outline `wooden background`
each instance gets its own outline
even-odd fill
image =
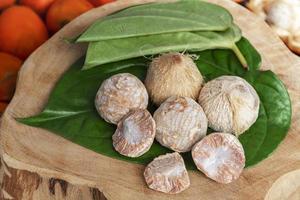
[[[277,73],[287,86],[290,93],[293,105],[293,112],[292,125],[287,137],[272,156],[254,167],[245,170],[239,180],[229,185],[218,184],[206,178],[199,172],[189,172],[191,185],[189,189],[177,195],[168,195],[153,191],[147,188],[142,175],[144,166],[133,164],[103,156],[72,143],[47,131],[23,125],[16,122],[14,118],[31,116],[39,113],[45,105],[53,87],[64,71],[79,57],[87,50],[84,45],[73,45],[65,43],[61,38],[76,36],[98,18],[132,5],[155,1],[166,2],[166,0],[122,0],[93,10],[81,16],[69,24],[31,55],[22,68],[20,72],[15,96],[3,116],[1,123],[1,150],[2,158],[0,175],[2,179],[1,190],[1,199],[82,199],[86,200],[91,199],[133,200],[150,199],[158,200],[163,199],[248,199],[254,200],[263,199],[269,200],[300,199],[300,146],[299,123],[300,115],[298,111],[300,104],[300,60],[288,50],[280,40],[263,21],[242,7],[229,0],[211,0],[210,2],[219,4],[230,10],[236,22],[241,28],[244,34],[254,45],[263,56],[263,69],[270,69]]]

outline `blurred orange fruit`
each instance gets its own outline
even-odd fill
[[[52,32],[56,32],[57,31],[72,20],[83,13],[93,8],[94,8],[92,4],[86,0],[56,0],[50,7],[47,13],[46,20],[48,29]]]
[[[116,1],[114,0],[89,0],[93,5],[97,7],[100,6],[101,6],[108,3]]]
[[[14,4],[15,2],[15,0],[0,0],[0,10],[1,10],[10,6]]]
[[[3,113],[8,105],[8,103],[4,102],[0,102],[0,115]]]
[[[43,15],[48,9],[50,6],[55,0],[20,0],[20,4],[27,6],[31,8],[39,14]]]
[[[48,35],[46,27],[42,21],[39,17],[34,11],[27,7],[23,6],[12,6],[4,11],[0,16],[0,51],[8,52],[22,59],[26,58],[38,47],[48,39]]]
[[[237,3],[242,3],[246,0],[233,0]]]
[[[0,53],[0,101],[8,101],[12,98],[15,88],[16,81],[17,77],[17,74],[22,64],[22,61],[18,58],[9,54],[1,52]]]

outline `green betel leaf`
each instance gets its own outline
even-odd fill
[[[157,34],[192,31],[224,31],[232,25],[232,16],[227,10],[217,5],[197,0],[190,0],[188,1],[181,1],[173,3],[159,3],[142,5],[129,8],[99,20],[89,27],[81,36],[77,41],[80,42],[88,42],[106,40],[124,38],[150,35]]]
[[[291,122],[291,114],[292,110],[289,95],[283,84],[277,76],[271,71],[264,71],[266,72],[251,74],[250,72],[246,74],[245,79],[253,85],[259,95],[261,102],[262,106],[265,110],[267,118],[267,132],[265,137],[261,146],[255,154],[253,151],[251,159],[248,159],[246,163],[249,167],[256,164],[265,158],[269,156],[285,137],[289,129]],[[241,137],[242,144],[245,138]]]
[[[242,39],[237,43],[237,47],[244,55],[245,60],[246,58],[247,65],[250,71],[254,71],[259,69],[262,61],[261,62],[261,57],[259,53],[257,51],[252,45],[246,38],[242,37]]]
[[[234,48],[236,42],[240,40],[241,34],[240,30],[236,25],[223,32],[182,32],[157,35],[141,36],[143,37],[120,39],[99,41],[90,43],[88,49],[84,69],[89,69],[96,66],[108,63],[144,56],[153,55],[166,52],[175,51],[200,51],[208,49],[223,48]]]
[[[85,71],[80,70],[83,64],[83,57],[67,71],[57,84],[49,98],[49,102],[43,112],[39,115],[19,120],[21,122],[28,125],[46,129],[71,141],[101,154],[114,158],[136,163],[143,164],[150,162],[153,158],[170,151],[155,142],[149,151],[139,158],[128,158],[119,154],[113,149],[111,137],[115,131],[116,127],[102,120],[94,107],[94,99],[97,91],[103,80],[114,74],[125,72],[131,73],[144,80],[149,60],[142,58],[134,59],[108,64]],[[235,75],[243,77],[247,80],[254,86],[258,93],[261,101],[259,116],[254,125],[246,132],[239,137],[245,151],[246,159],[246,166],[251,166],[266,158],[269,154],[273,152],[286,135],[291,121],[291,103],[287,92],[281,81],[270,71],[260,71],[246,70],[241,64],[233,51],[226,49],[220,50],[208,50],[196,53],[200,57],[196,62],[201,72],[207,81],[222,75]],[[260,66],[260,57],[250,44],[247,40],[243,39],[236,46],[249,46],[247,52],[241,50],[252,69],[258,69]],[[184,158],[188,169],[195,169],[190,153],[185,153]],[[155,108],[151,107],[149,111],[153,112]]]

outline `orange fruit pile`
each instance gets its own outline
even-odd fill
[[[77,1],[71,0],[58,0],[53,3],[53,4],[49,9],[49,10],[46,17],[47,26],[51,32],[56,32],[66,24],[70,22],[73,19],[85,12],[95,7],[88,1],[86,0],[75,0]]]
[[[53,34],[76,17],[89,10],[102,5],[115,1],[116,0],[17,0],[0,0],[0,114],[4,111],[7,105],[13,96],[18,72],[24,60]]]
[[[48,39],[48,33],[46,27],[41,19],[34,11],[27,7],[18,5],[7,8],[0,16],[0,51],[8,52],[22,59],[26,59],[33,51]]]
[[[19,68],[21,67],[22,61],[18,58],[9,54],[2,52],[0,52],[0,113],[2,113],[7,105],[9,100],[12,98],[14,92],[17,75]]]

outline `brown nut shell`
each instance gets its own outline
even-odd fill
[[[198,101],[202,107],[207,117],[208,121],[208,126],[214,130],[219,132],[223,132],[232,133],[236,135],[239,135],[243,133],[253,125],[258,117],[260,101],[258,95],[255,90],[248,82],[241,78],[236,76],[222,76],[208,82],[202,89],[199,96]]]
[[[120,73],[122,74],[117,74],[105,80],[102,84],[97,93],[95,101],[95,105],[98,112],[104,120],[110,123],[117,124],[130,110],[135,109],[146,109],[148,104],[148,94],[146,89],[142,82],[135,76],[131,74],[127,73]]]
[[[213,133],[205,137],[194,146],[192,150],[192,155],[194,162],[199,170],[203,172],[206,176],[216,181],[217,182],[226,184],[230,183],[238,178],[242,172],[245,165],[245,157],[243,148],[241,144],[237,138],[233,135],[228,133]]]
[[[113,141],[113,145],[116,151],[123,155],[130,157],[138,157],[147,152],[150,148],[154,140],[155,136],[155,128],[156,130],[155,122],[152,117],[150,113],[146,110],[138,109],[139,110],[134,110],[127,114],[118,124],[117,129],[112,137]]]
[[[178,53],[168,53],[160,56],[154,59],[150,65],[148,69],[147,75],[145,81],[145,85],[153,102],[158,105],[162,103],[168,98],[172,96],[183,96],[192,98],[197,99],[201,88],[204,81],[202,76],[191,56]]]
[[[189,177],[183,159],[179,153],[175,152],[176,153],[171,153],[159,156],[160,157],[155,158],[152,162],[148,164],[144,172],[145,180],[149,188],[158,191],[170,194],[174,194],[179,193],[183,191],[189,187],[190,183]]]
[[[179,152],[185,152],[190,151],[194,144],[206,135],[207,129],[207,119],[205,115],[203,110],[199,104],[192,99],[187,97],[170,97],[155,111],[154,115],[154,119],[156,123],[156,139],[160,144],[173,150]]]

